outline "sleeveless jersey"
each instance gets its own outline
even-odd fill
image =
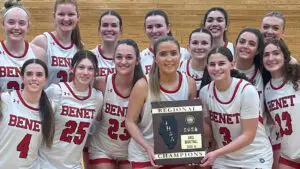
[[[49,73],[48,82],[46,86],[48,86],[53,83],[66,82],[70,80],[69,77],[69,70],[71,63],[71,61],[73,57],[78,50],[75,44],[70,45],[72,46],[64,47],[51,32],[46,32],[42,34],[45,35],[47,39],[47,49],[46,49],[48,64]]]
[[[293,85],[290,81],[286,82],[283,82],[283,78],[279,78],[275,79],[271,79],[268,83],[265,88],[265,99],[267,107],[273,119],[280,129],[280,135],[282,136],[281,141],[281,154],[282,156],[291,160],[297,160],[298,163],[300,163],[300,146],[299,142],[300,134],[300,130],[299,126],[298,119],[300,119],[300,112],[299,114],[300,106],[300,91],[294,91]]]
[[[17,90],[18,91],[14,90],[8,93],[1,93],[2,111],[2,118],[0,124],[0,168],[7,169],[21,168],[22,169],[35,169],[36,167],[34,163],[37,159],[39,149],[42,143],[43,138],[41,130],[42,128],[39,109],[31,105],[27,104],[21,95],[21,91]]]
[[[13,89],[18,90],[23,88],[24,86],[22,83],[21,72],[21,68],[24,62],[29,59],[36,58],[36,57],[29,43],[25,41],[25,50],[23,55],[21,56],[15,56],[10,53],[6,47],[3,40],[2,42],[1,40],[0,51],[0,86],[2,91],[7,91]]]
[[[235,55],[234,46],[231,42],[226,42],[224,45],[224,47],[228,48],[231,52],[235,59]]]
[[[155,101],[156,100],[153,96],[152,98],[150,90],[149,88],[147,99],[145,103],[142,111],[140,115],[141,118],[139,123],[137,125],[143,135],[145,140],[153,147],[154,143],[153,136],[152,115],[151,110],[151,102]],[[187,77],[185,74],[179,73],[180,77],[178,88],[174,91],[168,91],[164,89],[161,86],[160,93],[160,100],[163,101],[189,100],[188,95],[189,95],[188,90],[188,82]],[[128,150],[128,160],[134,162],[148,162],[149,160],[147,153],[142,146],[137,143],[133,138],[131,138],[129,143]],[[149,82],[149,78],[147,74],[146,79],[147,77],[147,82]]]
[[[116,73],[111,75],[108,75],[106,84],[106,88],[105,90],[103,107],[101,115],[102,119],[99,121],[96,132],[89,139],[89,153],[92,154],[100,151],[104,153],[113,159],[122,160],[127,159],[128,153],[128,145],[130,137],[129,133],[125,127],[125,118],[127,113],[129,96],[122,96],[117,90],[115,82],[115,77]]]
[[[190,60],[185,60],[181,62],[180,65],[179,71],[180,71],[186,74],[194,79],[196,83],[197,95],[198,98],[199,96],[199,92],[202,80],[203,75],[203,71],[199,71],[195,70],[192,68]]]
[[[147,48],[143,50],[140,54],[141,59],[141,63],[142,69],[144,74],[148,74],[150,71],[151,67],[153,63],[154,57],[153,49],[151,48]],[[190,55],[188,51],[187,50],[187,49],[180,47],[181,60],[186,60],[190,58]]]
[[[112,58],[108,58],[104,56],[101,49],[101,45],[98,45],[96,48],[91,50],[97,57],[98,63],[98,69],[96,75],[96,76],[105,77],[110,74],[116,73],[115,72],[115,66]]]
[[[251,119],[259,117],[259,97],[254,87],[248,82],[241,79],[233,78],[231,84],[230,88],[223,92],[220,92],[216,89],[214,81],[202,88],[200,96],[207,109],[207,117],[210,119],[215,141],[216,141],[218,148],[220,148],[228,144],[241,135],[242,131],[241,119]],[[246,168],[250,166],[254,168],[271,168],[273,161],[272,149],[270,143],[266,134],[264,126],[260,123],[258,123],[256,135],[253,142],[237,151],[226,154],[217,158],[214,165],[220,165],[230,167]],[[207,94],[201,94],[205,92]],[[251,98],[251,101],[248,99]]]
[[[81,154],[85,145],[86,140],[93,122],[97,115],[99,109],[102,105],[103,97],[101,92],[91,88],[86,92],[80,92],[74,91],[71,87],[69,83],[65,83],[62,82],[58,84],[52,84],[46,91],[49,97],[55,104],[55,130],[54,141],[51,149],[44,146],[40,149],[39,154],[39,163],[41,169],[77,169],[81,168],[80,160],[81,158]]]

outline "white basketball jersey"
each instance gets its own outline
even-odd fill
[[[208,114],[207,115],[210,119],[215,140],[217,144],[218,148],[220,148],[228,144],[241,135],[242,131],[241,119],[251,119],[259,117],[259,97],[255,88],[248,82],[241,79],[233,78],[231,84],[230,88],[223,92],[220,92],[216,89],[214,81],[207,85],[201,89],[201,94],[205,92],[208,94],[201,96],[202,102],[206,105]],[[272,149],[269,141],[266,135],[264,126],[260,123],[258,123],[256,136],[253,142],[237,151],[227,154],[216,159],[215,164],[225,166],[231,167],[246,168],[250,166],[254,168],[269,167],[271,168],[273,160]]]
[[[197,95],[198,98],[199,96],[199,92],[202,80],[203,75],[203,71],[199,71],[195,70],[192,68],[190,60],[185,60],[181,62],[180,65],[179,71],[180,71],[186,74],[194,79],[196,83]]]
[[[231,52],[235,59],[235,55],[234,46],[231,42],[226,42],[224,45],[224,47],[228,48]]]
[[[108,75],[107,79],[105,92],[104,97],[104,101],[101,115],[102,119],[98,123],[96,131],[89,139],[89,153],[92,154],[98,151],[102,152],[113,159],[127,159],[128,153],[128,145],[130,137],[129,133],[125,127],[125,118],[127,113],[129,96],[122,96],[117,90],[115,82],[115,77],[116,73],[111,75]]]
[[[97,56],[98,64],[98,68],[96,76],[105,77],[110,74],[116,73],[115,72],[115,66],[112,58],[108,58],[104,56],[102,52],[101,45],[99,45],[95,47],[97,48],[90,50]]]
[[[59,85],[53,83],[46,91],[50,99],[55,102],[55,132],[54,141],[51,149],[43,146],[39,152],[39,161],[41,169],[77,169],[81,168],[80,160],[81,158],[81,154],[85,145],[86,140],[94,121],[97,115],[99,109],[102,105],[103,97],[101,92],[91,88],[86,92],[80,92],[74,91],[68,82],[66,83],[61,82]]]
[[[24,62],[29,59],[36,58],[35,54],[33,52],[32,48],[31,48],[29,43],[25,41],[25,50],[23,55],[21,56],[15,56],[10,53],[6,47],[3,41],[1,41],[0,50],[0,84],[1,90],[2,92],[12,90],[10,89],[20,90],[18,89],[23,89],[24,85],[22,83],[21,72],[21,68]]]
[[[145,140],[153,147],[154,143],[153,136],[152,115],[151,110],[151,102],[155,101],[157,100],[153,97],[151,95],[150,88],[148,91],[148,96],[143,108],[143,109],[140,115],[141,119],[139,123],[137,124],[143,135]],[[174,91],[168,91],[164,89],[161,86],[160,95],[160,101],[169,101],[184,100],[188,100],[189,93],[187,75],[180,73],[179,72],[180,77],[178,89]],[[129,161],[138,162],[148,162],[149,160],[147,153],[142,146],[141,146],[132,138],[131,137],[128,149],[128,159]],[[147,82],[149,82],[149,77],[147,74],[146,79],[147,77]]]
[[[144,74],[148,74],[150,71],[151,67],[153,63],[154,57],[153,49],[151,48],[147,48],[143,50],[140,54],[141,59],[141,63],[142,69]],[[190,58],[190,55],[188,51],[187,50],[187,49],[180,47],[181,60],[186,60]]]
[[[271,79],[269,83],[265,86],[265,99],[267,107],[273,119],[280,129],[280,133],[282,137],[281,144],[281,155],[291,160],[300,159],[300,146],[299,142],[300,134],[300,126],[298,121],[300,118],[300,112],[299,114],[300,106],[300,91],[294,91],[293,84],[289,81],[287,82],[283,82],[283,78],[276,79]]]
[[[17,90],[18,91],[14,90],[8,93],[1,93],[2,111],[3,116],[0,123],[0,169],[35,169],[36,167],[33,163],[37,159],[38,151],[42,143],[43,137],[41,132],[42,128],[39,109],[28,104],[24,100],[21,95],[21,91]]]
[[[46,33],[42,33],[47,37],[47,49],[46,53],[47,53],[48,64],[49,74],[47,86],[48,86],[53,83],[66,82],[70,80],[69,77],[69,70],[71,63],[71,61],[73,57],[78,50],[75,44],[71,44],[73,45],[67,47],[63,46],[51,32],[44,32]]]

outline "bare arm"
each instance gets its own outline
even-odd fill
[[[106,78],[104,77],[97,77],[95,80],[94,84],[94,88],[98,89],[99,90],[103,93],[103,96],[105,94],[106,82]]]
[[[44,49],[33,44],[30,44],[33,51],[36,57],[37,58],[43,61],[47,64],[47,60],[46,53]]]
[[[45,35],[41,34],[37,36],[31,41],[31,43],[40,47],[44,49],[45,51],[47,48],[47,37]]]
[[[197,93],[196,84],[195,80],[192,78],[188,76],[186,77],[188,77],[188,81],[189,95],[189,99],[195,99],[197,94],[195,93]]]

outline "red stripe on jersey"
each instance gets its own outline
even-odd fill
[[[63,49],[68,50],[66,49],[71,49],[72,48],[74,43],[73,42],[70,46],[66,47],[62,45],[54,35],[53,33],[49,32],[49,33],[57,45],[61,47]]]
[[[105,163],[113,163],[115,162],[111,159],[105,158],[101,158],[97,159],[89,160],[89,164],[92,165],[100,164]]]
[[[280,150],[281,146],[280,142],[279,144],[276,144],[272,145],[273,152],[274,151]]]
[[[112,76],[112,80],[113,88],[116,94],[120,97],[125,99],[129,98],[130,94],[128,96],[124,96],[120,93],[119,92],[117,89],[115,81],[116,75],[117,74],[113,74]]]
[[[2,46],[6,53],[10,56],[16,58],[23,58],[25,55],[26,57],[26,55],[28,52],[29,47],[29,43],[26,41],[24,41],[25,45],[25,49],[23,54],[20,56],[16,56],[9,52],[9,51],[6,47],[4,41],[1,41]]]
[[[181,88],[182,80],[182,73],[180,72],[176,72],[179,73],[179,80],[178,87],[174,90],[173,91],[164,89],[161,85],[160,87],[160,91],[161,90],[166,93],[175,93]]]
[[[154,58],[154,55],[155,57],[154,52],[153,48],[150,47],[148,48],[149,50],[153,55]]]
[[[103,51],[101,47],[103,46],[99,45],[98,46],[98,51],[100,55],[103,59],[109,60],[113,60],[113,56],[112,58],[106,57],[103,53]]]
[[[297,163],[293,161],[289,160],[286,159],[281,156],[280,155],[279,162],[280,164],[284,164],[284,165],[292,167],[296,169],[299,169],[300,167],[300,163]]]
[[[286,83],[287,82],[284,82],[280,85],[277,87],[272,84],[272,78],[270,81],[270,85],[273,90],[278,90],[282,88]]]
[[[221,101],[218,97],[216,91],[216,87],[214,82],[213,91],[214,95],[217,101],[222,104],[227,104],[231,103],[235,96],[240,85],[243,80],[241,79],[240,79],[236,86],[232,96],[229,101],[225,102],[227,101]],[[246,83],[246,85],[244,87],[248,85]]]
[[[91,95],[92,90],[90,86],[89,87],[88,95],[84,97],[81,98],[77,96],[67,82],[64,82],[64,83],[74,97],[75,98],[78,100],[82,100],[80,101],[88,99]]]
[[[187,75],[191,77],[196,81],[199,81],[203,78],[193,78],[190,73],[189,67],[190,63],[190,60],[188,60],[186,65],[186,69]]]
[[[257,68],[252,76],[252,77],[248,80],[252,83],[256,76],[258,72],[258,70]]]
[[[40,109],[32,107],[33,106],[28,105],[22,97],[21,92],[20,90],[16,90],[18,96],[23,105],[30,109],[31,109],[35,111],[39,111]]]
[[[259,118],[258,119],[261,124],[265,124],[263,122],[263,117],[259,115]]]

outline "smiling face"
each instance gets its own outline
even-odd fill
[[[134,47],[126,44],[120,44],[116,49],[115,55],[114,58],[115,66],[117,74],[124,75],[130,75],[134,73],[135,66],[139,63],[139,61],[136,55]]]
[[[58,29],[63,32],[71,32],[76,26],[79,20],[79,17],[76,6],[74,4],[68,3],[60,3],[62,4],[57,4],[56,10],[54,16],[55,14],[55,19],[56,29]]]
[[[265,69],[269,71],[271,74],[273,78],[277,78],[282,76],[283,75],[284,59],[284,55],[281,49],[277,46],[273,44],[268,44],[265,48],[263,58],[263,62]]]
[[[77,64],[75,68],[71,68],[71,72],[74,72],[74,78],[75,84],[79,84],[87,87],[88,86],[89,86],[94,78],[95,74],[95,66],[92,62],[92,61],[87,58],[84,58]]]
[[[226,31],[227,27],[227,24],[225,18],[225,17],[221,11],[215,10],[216,11],[212,11],[208,14],[204,24],[205,28],[206,28],[212,33],[213,37],[220,37],[224,35],[222,34]]]
[[[155,57],[155,61],[159,68],[161,74],[162,73],[167,74],[171,74],[176,72],[179,65],[180,59],[180,55],[179,48],[175,42],[171,41],[164,41],[166,42],[161,42],[158,47],[157,50]]]
[[[229,81],[231,77],[231,75],[230,73],[233,68],[233,63],[228,60],[228,58],[220,53],[214,53],[216,54],[211,54],[208,59],[207,67],[210,77],[217,82],[222,82]]]
[[[29,21],[27,13],[24,10],[17,7],[15,7],[11,9],[10,10],[5,17],[3,23],[3,28],[6,34],[8,40],[13,41],[23,41],[26,34],[28,30],[29,26]]]
[[[284,33],[284,21],[280,18],[273,16],[266,16],[268,17],[264,17],[261,24],[261,30],[266,42],[269,39],[273,38],[278,39],[282,38]]]
[[[169,25],[167,25],[165,20],[163,16],[157,15],[153,15],[155,16],[150,16],[146,18],[145,23],[145,31],[147,35],[147,36],[153,45],[160,37],[166,36],[169,32],[170,30]]]
[[[189,44],[188,49],[191,54],[192,57],[196,59],[201,59],[201,60],[206,58],[211,49],[212,44],[211,43],[211,37],[209,34],[202,32],[196,32],[191,35],[191,36]]]
[[[255,34],[254,34],[250,32],[243,32],[238,39],[236,46],[237,57],[243,59],[243,60],[247,60],[252,62],[254,58],[257,53],[258,43],[258,39]]]
[[[99,28],[99,33],[101,36],[103,40],[103,41],[108,42],[114,42],[118,41],[121,32],[120,23],[119,19],[115,16],[111,15],[106,15],[101,18],[101,24]]]
[[[35,93],[37,92],[41,92],[47,80],[47,78],[45,74],[45,70],[40,64],[32,63],[28,65],[27,65],[24,72],[24,76],[22,77],[24,85],[24,90]]]

